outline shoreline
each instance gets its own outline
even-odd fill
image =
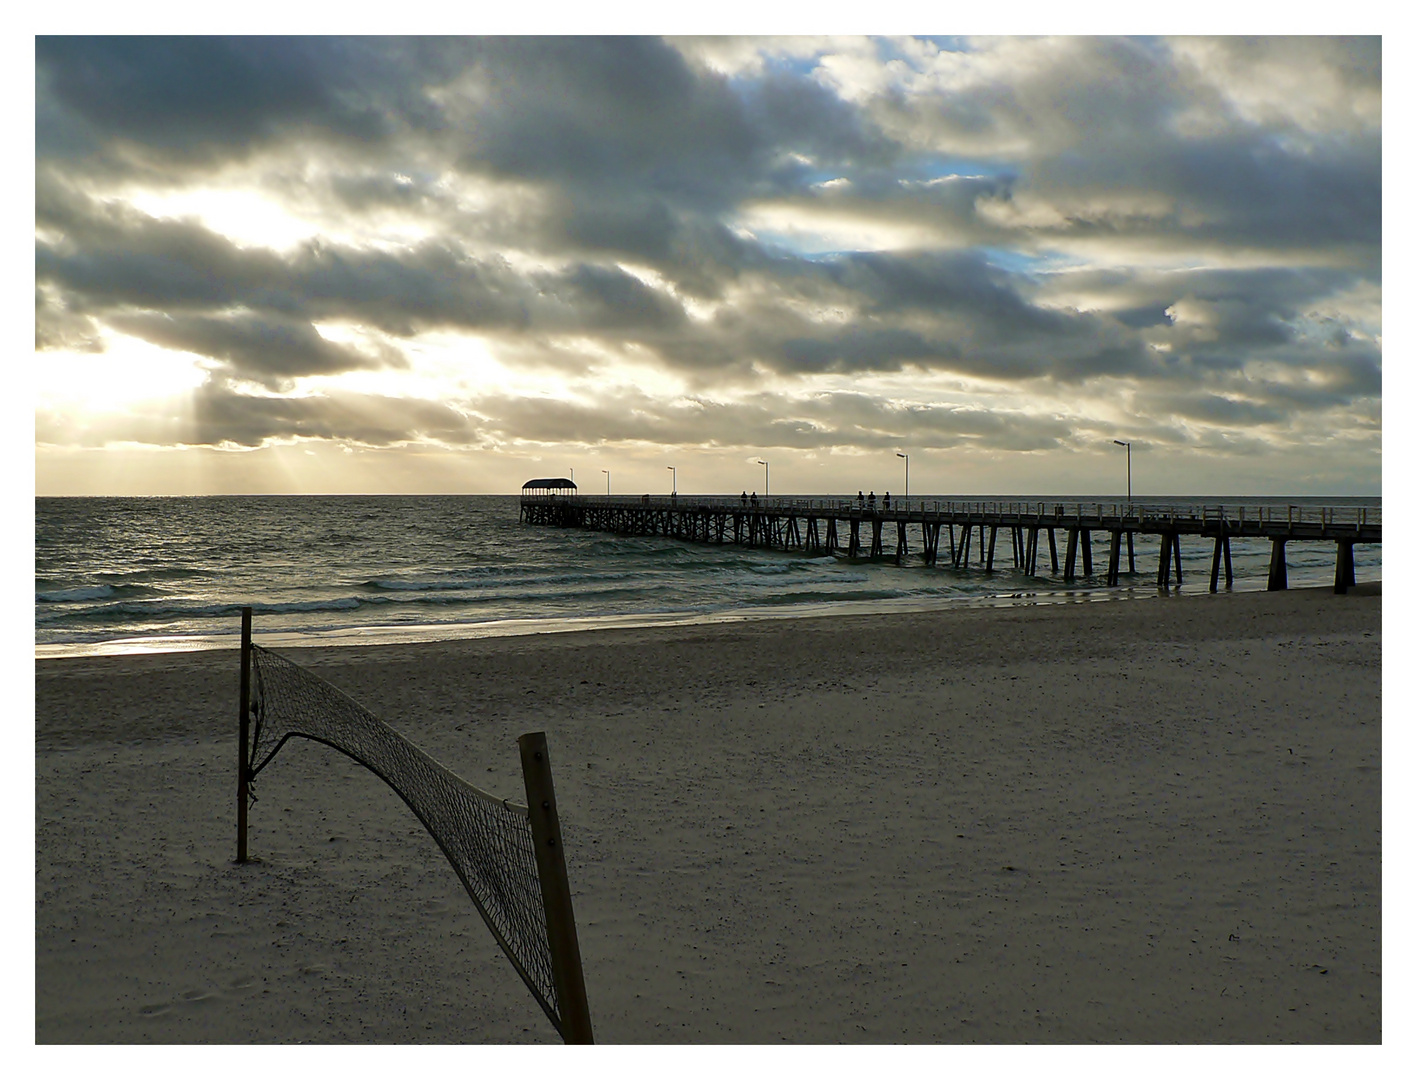
[[[793,605],[789,608],[747,606],[712,612],[672,612],[493,620],[484,622],[354,626],[302,632],[261,631],[258,619],[254,632],[259,643],[279,649],[367,646],[393,644],[433,644],[450,641],[625,629],[660,629],[704,625],[721,625],[768,620],[810,619],[841,616],[909,614],[970,609],[986,609],[1228,596],[1264,591],[1261,587],[1232,589],[1221,592],[1160,592],[1148,584],[1107,589],[1043,589],[987,596],[850,601]],[[101,641],[34,644],[35,662],[56,659],[218,651],[239,648],[239,631],[221,634],[124,637]],[[1381,595],[1381,579],[1360,583],[1349,590],[1356,595]],[[1328,586],[1300,585],[1286,591],[1333,591]]]
[[[1169,597],[1159,604],[1068,604],[801,619],[290,650],[290,657],[342,689],[454,771],[502,799],[522,796],[514,739],[529,729],[548,732],[596,1040],[622,1043],[1381,1042],[1381,593],[1340,595],[1321,589]],[[556,1042],[555,1035],[509,967],[431,839],[378,779],[327,748],[296,739],[261,777],[251,815],[253,864],[233,866],[235,667],[231,651],[36,661],[36,1042]]]

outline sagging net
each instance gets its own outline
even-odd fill
[[[305,669],[263,647],[252,645],[252,692],[251,777],[258,775],[291,736],[300,736],[330,745],[371,770],[403,798],[444,852],[497,941],[557,1029],[563,1035],[532,833],[526,808],[485,793],[454,774],[336,688]]]

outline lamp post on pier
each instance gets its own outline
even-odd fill
[[[1125,447],[1127,452],[1127,492],[1129,509],[1132,499],[1131,464],[1131,442],[1113,439],[1114,444]]]
[[[606,475],[607,491],[607,496],[609,496],[611,492],[610,487],[611,483],[610,478],[610,471],[605,469],[600,470]]]
[[[767,498],[770,493],[769,488],[769,475],[768,462],[759,458],[757,463],[763,465],[765,470],[765,486],[764,497]]]
[[[666,466],[672,474],[672,496],[677,496],[677,472],[676,467],[672,466]]]
[[[909,455],[901,452],[897,452],[896,456],[905,460],[905,497],[909,497]]]

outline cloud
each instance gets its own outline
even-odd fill
[[[90,147],[120,142],[160,157],[202,159],[225,155],[240,156],[263,144],[293,136],[375,144],[407,125],[438,129],[438,111],[423,91],[423,82],[443,70],[445,50],[435,41],[345,38],[74,36],[36,38],[36,64],[41,114],[51,122],[40,126],[38,147],[42,156],[64,142],[76,150],[80,131]]]
[[[187,351],[224,361],[233,376],[258,381],[272,388],[287,386],[299,376],[326,375],[371,368],[408,366],[402,357],[387,351],[376,357],[325,339],[307,322],[244,313],[217,317],[144,313],[113,316],[109,321],[116,329],[166,348]]]
[[[823,393],[800,398],[781,394],[762,394],[732,403],[691,397],[668,402],[630,390],[588,401],[519,397],[485,397],[476,404],[487,431],[532,442],[570,442],[588,446],[642,443],[673,447],[692,446],[810,450],[826,444],[856,450],[887,450],[905,443],[920,449],[946,449],[974,442],[1003,450],[1038,450],[1060,446],[1071,434],[1067,423],[1056,416],[1028,414],[1020,410],[996,411],[964,406],[919,406],[888,402],[858,393]]]
[[[270,439],[330,439],[372,446],[384,446],[423,439],[465,446],[476,437],[476,428],[470,419],[444,403],[415,399],[339,393],[298,397],[258,396],[235,392],[221,382],[209,382],[195,402],[193,427],[188,442],[193,444],[257,446]]]
[[[1124,421],[1158,439],[1236,447],[1258,430],[1277,440],[1304,425],[1368,431],[1381,415],[1381,52],[1379,39],[663,39],[594,38],[38,38],[36,46],[36,348],[95,352],[117,333],[204,357],[210,376],[184,436],[204,445],[309,437],[365,443],[519,441],[878,448],[903,437],[931,446],[988,446],[1000,453],[1074,445]],[[465,371],[433,401],[427,345],[459,337],[476,342]],[[204,207],[235,192],[281,219],[280,243]],[[339,382],[374,372],[408,376],[407,400]],[[537,378],[562,381],[552,394],[530,392]],[[911,396],[879,388],[909,382]]]

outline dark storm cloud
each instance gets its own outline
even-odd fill
[[[721,211],[749,192],[767,194],[777,186],[795,190],[804,180],[804,168],[792,154],[850,164],[876,164],[891,160],[899,150],[869,119],[814,82],[777,73],[744,84],[690,65],[677,49],[656,38],[495,39],[475,44],[472,74],[494,105],[476,110],[462,164],[473,170],[489,169],[503,176],[549,181],[571,189],[615,197],[626,189],[671,198],[680,210]]]
[[[907,310],[956,313],[966,311],[994,323],[1007,321],[1023,332],[1057,332],[1063,330],[1065,320],[1056,314],[1028,306],[1006,274],[990,265],[984,254],[973,252],[902,256],[877,253],[851,255],[829,264],[831,276],[843,287],[865,299],[865,308],[871,315],[887,315]]]
[[[547,275],[541,279],[544,293],[552,295],[571,306],[574,313],[569,328],[596,331],[611,329],[624,331],[677,329],[684,325],[683,309],[659,291],[646,286],[636,278],[618,269],[582,265],[563,275]]]
[[[819,337],[794,337],[783,340],[776,345],[777,369],[801,372],[840,372],[878,370],[898,370],[909,362],[925,366],[934,362],[960,358],[960,350],[949,343],[930,342],[914,331],[897,328],[852,327],[840,332],[823,334]]]
[[[323,338],[309,323],[246,313],[216,317],[162,314],[116,315],[109,320],[117,329],[166,348],[188,351],[226,362],[233,375],[280,388],[297,376],[331,374],[364,368],[407,366],[402,357],[388,353],[375,357]]]
[[[475,439],[476,429],[468,418],[444,404],[425,400],[349,394],[296,397],[255,396],[236,392],[222,381],[209,381],[193,399],[193,423],[184,441],[191,445],[233,445],[256,446],[269,439],[310,438],[343,440],[373,446],[385,446],[422,438],[463,445]]]
[[[212,377],[191,393],[180,413],[167,406],[157,411],[138,407],[126,413],[96,419],[75,433],[66,418],[42,407],[36,411],[36,439],[38,443],[101,446],[113,441],[158,446],[255,447],[272,440],[320,439],[378,447],[431,441],[464,448],[479,443],[479,424],[445,403],[420,399],[344,392],[302,396],[250,394],[223,378]]]
[[[378,142],[405,124],[436,129],[440,123],[437,109],[422,91],[423,81],[448,71],[447,49],[437,40],[250,37],[37,37],[38,114],[49,122],[37,126],[39,154],[56,149],[50,138],[64,139],[70,153],[81,145],[121,140],[162,155],[205,157],[241,154],[253,146],[295,130],[343,141]]]
[[[618,188],[628,182],[635,188],[720,204],[724,196],[717,181],[732,168],[752,176],[758,171],[753,160],[770,147],[748,121],[723,78],[697,76],[678,53],[660,40],[646,38],[511,39],[490,40],[478,48],[473,70],[496,104],[476,111],[462,163],[473,170],[487,169],[504,176],[552,181],[597,190]]]
[[[821,394],[800,400],[777,394],[761,395],[733,404],[697,399],[666,402],[640,393],[626,392],[589,400],[568,401],[492,395],[479,399],[477,409],[487,430],[535,442],[610,445],[629,441],[677,445],[784,447],[805,450],[834,445],[886,451],[905,442],[921,450],[951,448],[968,444],[1018,451],[1056,448],[1070,439],[1070,426],[1059,418],[1009,411],[956,407],[899,407],[856,393]]]
[[[1346,139],[1300,150],[1249,137],[1230,136],[1191,143],[1158,145],[1143,157],[1134,146],[1095,147],[1084,160],[1073,154],[1039,163],[1027,188],[1005,191],[1006,200],[1018,190],[1051,196],[1063,209],[1063,221],[1031,229],[1036,243],[1114,238],[1124,229],[1135,243],[1237,246],[1248,244],[1275,251],[1335,246],[1373,253],[1381,241],[1381,158],[1377,138]],[[1129,213],[1125,201],[1118,210],[1092,209],[1075,203],[1095,198],[1105,205],[1107,189],[1122,188],[1126,186],[1172,202],[1169,211],[1143,214]]]

